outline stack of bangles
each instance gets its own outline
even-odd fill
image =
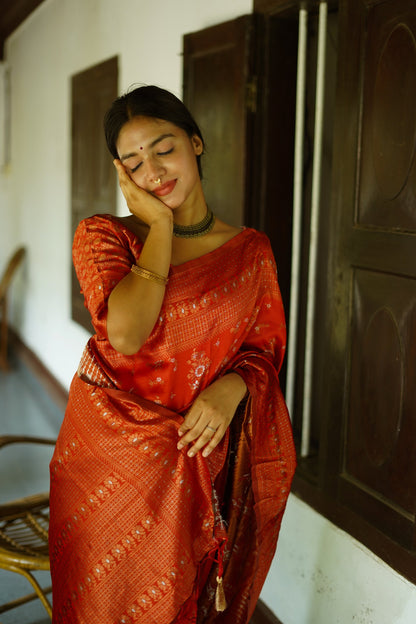
[[[155,273],[137,265],[132,265],[131,270],[135,274],[148,280],[153,281],[162,285],[166,286],[169,280],[161,275]]]

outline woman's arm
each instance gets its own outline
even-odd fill
[[[238,405],[247,393],[247,386],[240,374],[231,372],[219,378],[199,394],[186,416],[184,421],[178,431],[180,438],[177,446],[179,450],[192,443],[191,447],[188,451],[188,455],[192,457],[203,448],[202,456],[207,457],[222,439],[236,412]]]
[[[126,355],[131,355],[137,352],[148,338],[157,320],[165,294],[165,287],[159,283],[129,272],[115,287],[111,293],[108,301],[107,332],[108,338],[114,349]],[[118,173],[120,185],[130,211],[150,228],[140,256],[140,267],[167,278],[171,261],[173,220],[172,211],[159,200],[137,186],[130,178],[119,161],[114,161]]]

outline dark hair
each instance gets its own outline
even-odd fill
[[[119,157],[116,145],[121,128],[131,119],[138,116],[152,117],[173,123],[185,131],[190,138],[196,134],[200,139],[204,148],[204,141],[200,129],[191,114],[181,100],[167,90],[154,86],[142,86],[129,91],[115,100],[105,115],[104,120],[104,128],[107,145],[114,159]],[[202,179],[201,155],[196,156],[199,174]]]

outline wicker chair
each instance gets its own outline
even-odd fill
[[[7,371],[9,367],[7,354],[8,342],[8,323],[7,312],[9,287],[13,277],[18,267],[22,261],[26,253],[25,248],[21,247],[16,250],[9,260],[4,271],[0,281],[0,313],[1,317],[0,322],[1,326],[0,331],[0,368]]]
[[[51,592],[51,587],[42,588],[33,575],[31,571],[40,570],[49,570],[48,541],[49,511],[49,493],[43,493],[30,496],[4,504],[0,504],[0,568],[23,575],[32,585],[35,591],[16,600],[0,605],[0,613],[12,609],[37,598],[41,600],[48,614],[52,619],[52,607],[46,595]],[[0,448],[13,443],[30,443],[54,445],[56,441],[43,438],[36,438],[29,436],[10,436],[0,436]]]

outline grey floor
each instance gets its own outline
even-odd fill
[[[56,438],[63,416],[62,412],[49,398],[39,383],[22,364],[12,361],[11,372],[5,373],[0,371],[0,435],[11,434],[19,434]],[[33,447],[26,445],[11,445],[0,450],[0,503],[33,493],[49,491],[49,476],[48,465],[54,448],[47,446]],[[51,624],[44,608],[38,599],[27,604],[0,614],[0,624]],[[23,577],[0,569],[0,604],[32,592],[31,585]],[[43,585],[50,584],[49,573],[43,572],[36,575]]]

